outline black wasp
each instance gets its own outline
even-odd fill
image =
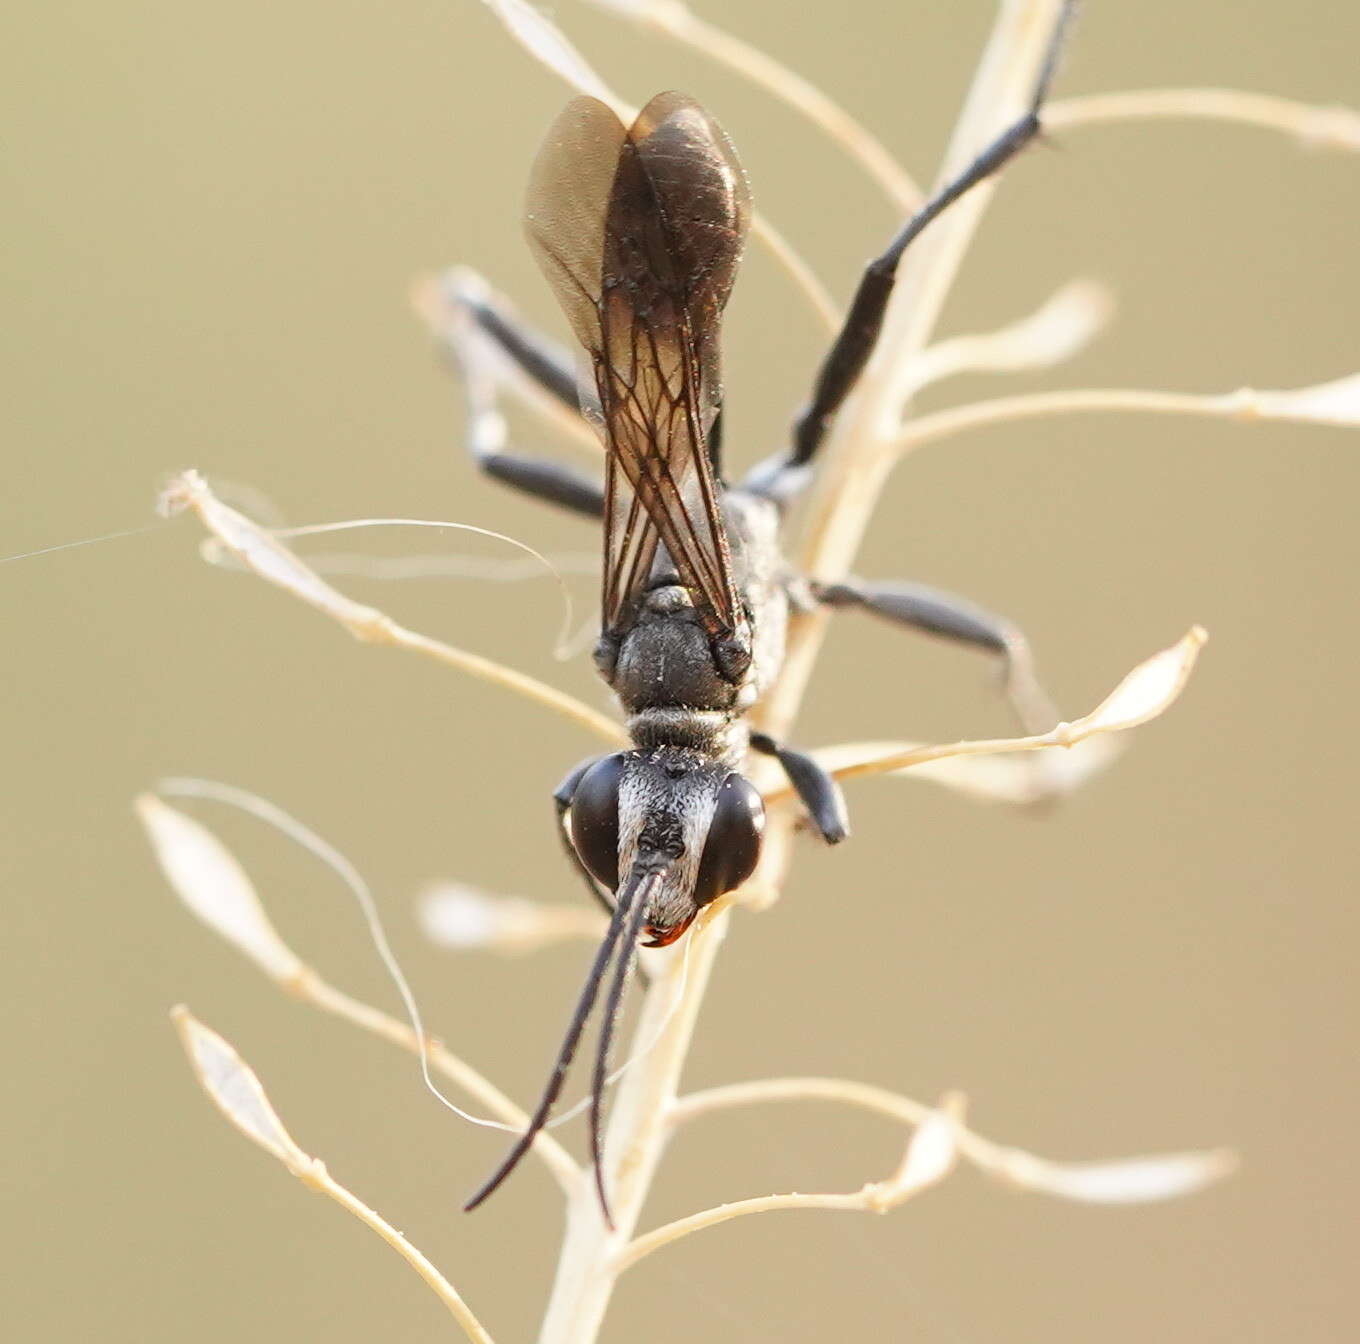
[[[921,208],[867,268],[792,433],[791,446],[732,486],[723,477],[719,327],[744,244],[751,208],[746,180],[727,135],[695,101],[674,91],[653,97],[628,128],[601,101],[577,97],[556,120],[533,166],[527,201],[528,240],[588,360],[590,376],[580,388],[572,364],[485,294],[455,293],[455,300],[480,333],[547,392],[594,423],[606,449],[602,483],[559,464],[512,455],[473,440],[473,455],[488,474],[533,496],[603,522],[602,630],[594,657],[625,711],[633,747],[577,766],[554,795],[567,855],[612,915],[539,1103],[524,1133],[466,1207],[475,1208],[500,1185],[546,1124],[601,988],[613,964],[591,1086],[590,1134],[601,1207],[609,1215],[601,1168],[601,1107],[615,1022],[638,945],[660,948],[680,938],[703,907],[749,878],[759,857],[764,818],[761,796],[741,772],[750,749],[776,757],[823,840],[835,844],[848,833],[844,804],[836,782],[808,756],[750,730],[745,718],[780,670],[791,603],[860,607],[891,621],[987,650],[1006,659],[1012,698],[1029,723],[1048,714],[1029,673],[1024,640],[1010,623],[949,595],[915,585],[816,580],[791,573],[777,546],[780,517],[807,481],[832,417],[853,388],[876,342],[901,256],[915,237],[950,204],[1001,167],[1035,137],[1070,5],[1065,9],[1029,110]]]

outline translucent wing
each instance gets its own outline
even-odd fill
[[[711,637],[730,637],[743,627],[707,436],[722,401],[718,333],[750,217],[746,181],[726,135],[695,102],[678,93],[664,93],[651,100],[627,131],[607,106],[591,98],[574,99],[555,123],[534,165],[528,194],[527,231],[534,252],[592,364],[607,455],[607,496],[603,609],[605,630],[616,633],[630,624],[662,544]]]

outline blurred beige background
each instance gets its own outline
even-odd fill
[[[1023,621],[1067,712],[1083,712],[1133,662],[1200,620],[1214,637],[1187,698],[1090,791],[1043,821],[980,808],[907,781],[854,785],[855,840],[834,855],[806,847],[789,897],[768,916],[737,918],[688,1074],[696,1085],[785,1072],[837,1072],[927,1097],[962,1087],[981,1131],[1052,1156],[1093,1157],[1230,1142],[1246,1155],[1238,1178],[1180,1204],[1106,1211],[1012,1193],[967,1174],[887,1220],[812,1213],[743,1221],[697,1236],[628,1276],[604,1335],[610,1341],[1215,1342],[1354,1339],[1356,905],[1358,439],[1340,431],[1111,416],[1034,422],[950,441],[911,460],[892,482],[860,568],[949,585]],[[415,891],[436,876],[576,903],[548,824],[547,791],[592,745],[573,729],[491,688],[353,642],[277,593],[199,564],[193,524],[0,567],[5,657],[5,1336],[14,1340],[450,1339],[440,1307],[389,1251],[226,1129],[188,1078],[165,1011],[183,999],[246,1053],[299,1140],[445,1266],[503,1342],[532,1339],[559,1231],[555,1192],[528,1168],[475,1218],[457,1211],[502,1140],[458,1124],[421,1092],[410,1061],[287,1002],[173,903],[132,823],[130,797],[163,774],[193,772],[263,792],[340,844],[373,882],[433,1026],[519,1097],[535,1091],[586,955],[578,945],[520,960],[457,956],[423,946],[412,916]],[[186,465],[263,490],[298,523],[376,514],[453,518],[506,530],[547,550],[593,547],[590,529],[483,484],[460,456],[458,406],[405,302],[413,275],[466,260],[561,330],[518,233],[526,165],[565,94],[475,3],[53,3],[17,10],[5,56],[9,418],[0,553],[142,525],[164,474]],[[1089,352],[1049,377],[953,386],[950,399],[1044,386],[1292,387],[1358,369],[1360,162],[1245,128],[1167,123],[1076,131],[1011,174],[946,316],[950,332],[994,325],[1028,312],[1070,275],[1103,277],[1120,297],[1116,326]],[[1059,92],[1205,83],[1357,104],[1356,17],[1339,3],[1087,3]],[[709,13],[822,83],[928,177],[991,19],[991,4],[858,4],[796,12],[774,0],[737,0]],[[759,200],[842,295],[894,221],[881,199],[815,132],[730,75],[573,2],[557,16],[628,97],[679,85],[706,101],[738,141]],[[650,1218],[771,1189],[852,1188],[894,1163],[901,1136],[885,1121],[820,1106],[768,1108],[707,1119],[675,1143]],[[985,667],[847,616],[806,709],[801,742],[888,735],[947,738],[1004,728]],[[777,444],[819,351],[819,331],[763,255],[754,254],[730,313],[731,446],[746,461]],[[606,704],[587,662],[553,665],[551,584],[349,583],[351,592]],[[341,985],[393,1005],[350,900],[312,861],[249,820],[202,808],[255,874],[287,936]],[[355,542],[384,554],[468,546],[415,533]]]

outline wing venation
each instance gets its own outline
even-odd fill
[[[573,99],[552,128],[533,168],[525,217],[531,246],[591,364],[607,456],[604,627],[615,634],[629,625],[663,547],[711,637],[731,638],[744,626],[721,511],[720,490],[706,440],[723,398],[718,333],[742,249],[751,207],[745,179],[728,138],[698,105],[680,93],[664,93],[651,100],[626,131],[609,107],[591,98]]]

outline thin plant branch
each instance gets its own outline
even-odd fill
[[[549,904],[520,897],[496,895],[461,883],[446,882],[430,886],[420,897],[418,908],[420,923],[427,939],[435,945],[459,950],[486,949],[517,955],[536,951],[544,947],[570,941],[598,942],[607,929],[607,919],[597,908],[565,903]]]
[[[619,1274],[652,1253],[691,1234],[742,1216],[766,1212],[813,1209],[884,1214],[943,1179],[954,1167],[957,1149],[957,1132],[962,1106],[961,1098],[953,1096],[937,1109],[930,1110],[917,1126],[897,1170],[887,1178],[850,1193],[791,1193],[756,1197],[715,1206],[664,1225],[631,1241],[617,1256],[614,1267]]]
[[[1353,375],[1328,384],[1290,391],[1269,391],[1244,388],[1225,394],[1195,394],[1139,389],[1075,389],[1019,395],[952,408],[909,421],[897,436],[894,447],[900,452],[986,426],[1044,416],[1114,412],[1169,414],[1242,421],[1280,421],[1348,426],[1360,426],[1360,375]]]
[[[483,0],[510,33],[528,53],[579,92],[608,104],[625,125],[631,124],[639,110],[611,90],[559,28],[527,0]],[[788,241],[760,211],[751,215],[751,232],[782,265],[812,306],[828,331],[835,332],[841,323],[838,309],[824,285]]]
[[[324,1164],[315,1159],[312,1168],[299,1176],[305,1185],[331,1198],[372,1230],[410,1265],[440,1299],[473,1344],[494,1344],[494,1340],[453,1286],[436,1268],[428,1258],[408,1241],[403,1234],[331,1177]]]
[[[495,1344],[490,1335],[452,1284],[396,1229],[331,1176],[322,1161],[305,1153],[293,1140],[274,1111],[256,1075],[227,1041],[193,1017],[186,1007],[180,1006],[171,1015],[197,1080],[217,1108],[244,1135],[278,1160],[308,1188],[331,1198],[375,1232],[419,1274],[474,1344]]]
[[[902,215],[910,214],[924,200],[922,191],[884,144],[821,89],[759,48],[700,18],[680,0],[589,0],[598,7],[611,11],[663,34],[720,63],[775,96],[821,129],[856,161],[877,184]]]
[[[173,512],[191,508],[211,534],[247,569],[338,622],[360,642],[396,647],[419,653],[551,709],[613,745],[627,740],[618,723],[578,700],[526,674],[406,628],[381,611],[348,598],[329,585],[274,536],[217,499],[199,473],[189,470],[175,479],[162,495],[162,511]]]
[[[511,584],[541,579],[546,576],[539,564],[526,560],[492,558],[468,554],[412,554],[400,556],[377,556],[356,552],[308,553],[307,563],[317,574],[355,577],[378,582],[403,582],[425,579],[449,579]],[[592,552],[546,552],[544,558],[556,569],[566,574],[597,577],[600,567],[598,553]]]
[[[760,211],[754,211],[751,218],[751,234],[762,242],[778,264],[783,267],[806,298],[828,333],[835,333],[841,325],[841,312],[829,291],[808,263],[780,231]]]
[[[170,885],[190,911],[255,964],[274,983],[290,996],[409,1050],[426,1065],[443,1074],[497,1117],[493,1123],[466,1116],[479,1123],[520,1130],[528,1120],[525,1113],[481,1073],[449,1051],[440,1041],[332,986],[288,946],[276,931],[247,875],[233,856],[210,830],[152,794],[139,796],[135,807],[144,825],[155,856]],[[568,1193],[579,1181],[579,1166],[552,1136],[540,1133],[533,1148]],[[237,790],[226,790],[216,796],[255,797]]]
[[[891,1198],[883,1189],[883,1183],[870,1183],[859,1191],[850,1193],[789,1193],[755,1197],[719,1205],[673,1221],[636,1238],[615,1259],[612,1267],[617,1274],[621,1274],[652,1253],[691,1234],[739,1217],[768,1212],[811,1209],[862,1212],[886,1212],[907,1197]]]
[[[1348,107],[1311,105],[1276,96],[1242,90],[1207,88],[1160,88],[1106,93],[1053,101],[1045,110],[1044,123],[1052,133],[1101,123],[1166,119],[1200,119],[1258,127],[1296,136],[1308,146],[1360,152],[1360,114]]]
[[[1027,808],[1055,801],[1077,790],[1119,758],[1128,743],[1117,736],[1089,738],[1076,746],[1025,753],[944,757],[885,773],[901,778],[938,785],[977,801]],[[833,774],[846,765],[924,749],[928,744],[910,741],[876,741],[840,744],[815,750],[813,754],[819,765]]]
[[[855,1106],[913,1126],[920,1124],[937,1109],[930,1104],[875,1085],[831,1077],[799,1076],[750,1080],[716,1086],[680,1096],[670,1111],[670,1122],[675,1128],[717,1111],[767,1103],[795,1101],[829,1101]],[[960,1127],[959,1150],[965,1153],[973,1136]]]
[[[1089,1162],[1056,1162],[985,1138],[965,1126],[960,1113],[955,1119],[954,1141],[958,1154],[989,1175],[1015,1186],[1054,1196],[1091,1202],[1125,1203],[1154,1201],[1186,1194],[1222,1178],[1237,1168],[1237,1156],[1228,1148]],[[770,1103],[823,1101],[853,1106],[913,1126],[923,1125],[939,1112],[936,1107],[884,1088],[845,1079],[821,1077],[785,1077],[730,1084],[692,1093],[677,1099],[670,1120],[677,1126],[719,1110]]]
[[[575,624],[574,605],[570,589],[563,574],[546,555],[525,543],[504,533],[470,524],[440,520],[384,517],[345,520],[331,523],[274,528],[271,535],[280,540],[378,527],[409,527],[459,531],[503,542],[523,553],[522,558],[535,562],[539,567],[539,573],[554,580],[562,601],[562,617],[557,644],[559,649],[568,641]],[[319,567],[310,556],[307,564],[318,573]]]
[[[1100,734],[1126,731],[1162,714],[1182,693],[1208,635],[1201,627],[1194,627],[1177,643],[1134,668],[1094,711],[1074,721],[1060,723],[1047,732],[1019,738],[965,740],[942,745],[906,746],[860,760],[842,761],[830,771],[838,779],[900,771],[929,762],[968,756],[985,756],[1059,748],[1069,749]],[[767,806],[794,796],[793,786],[787,784],[769,790],[764,794]]]
[[[1075,356],[1101,332],[1114,306],[1107,288],[1090,280],[1075,280],[1065,285],[1032,314],[1001,329],[943,340],[927,348],[912,365],[905,389],[907,397],[913,397],[922,389],[958,375],[976,373],[1010,373],[1045,369]]]

